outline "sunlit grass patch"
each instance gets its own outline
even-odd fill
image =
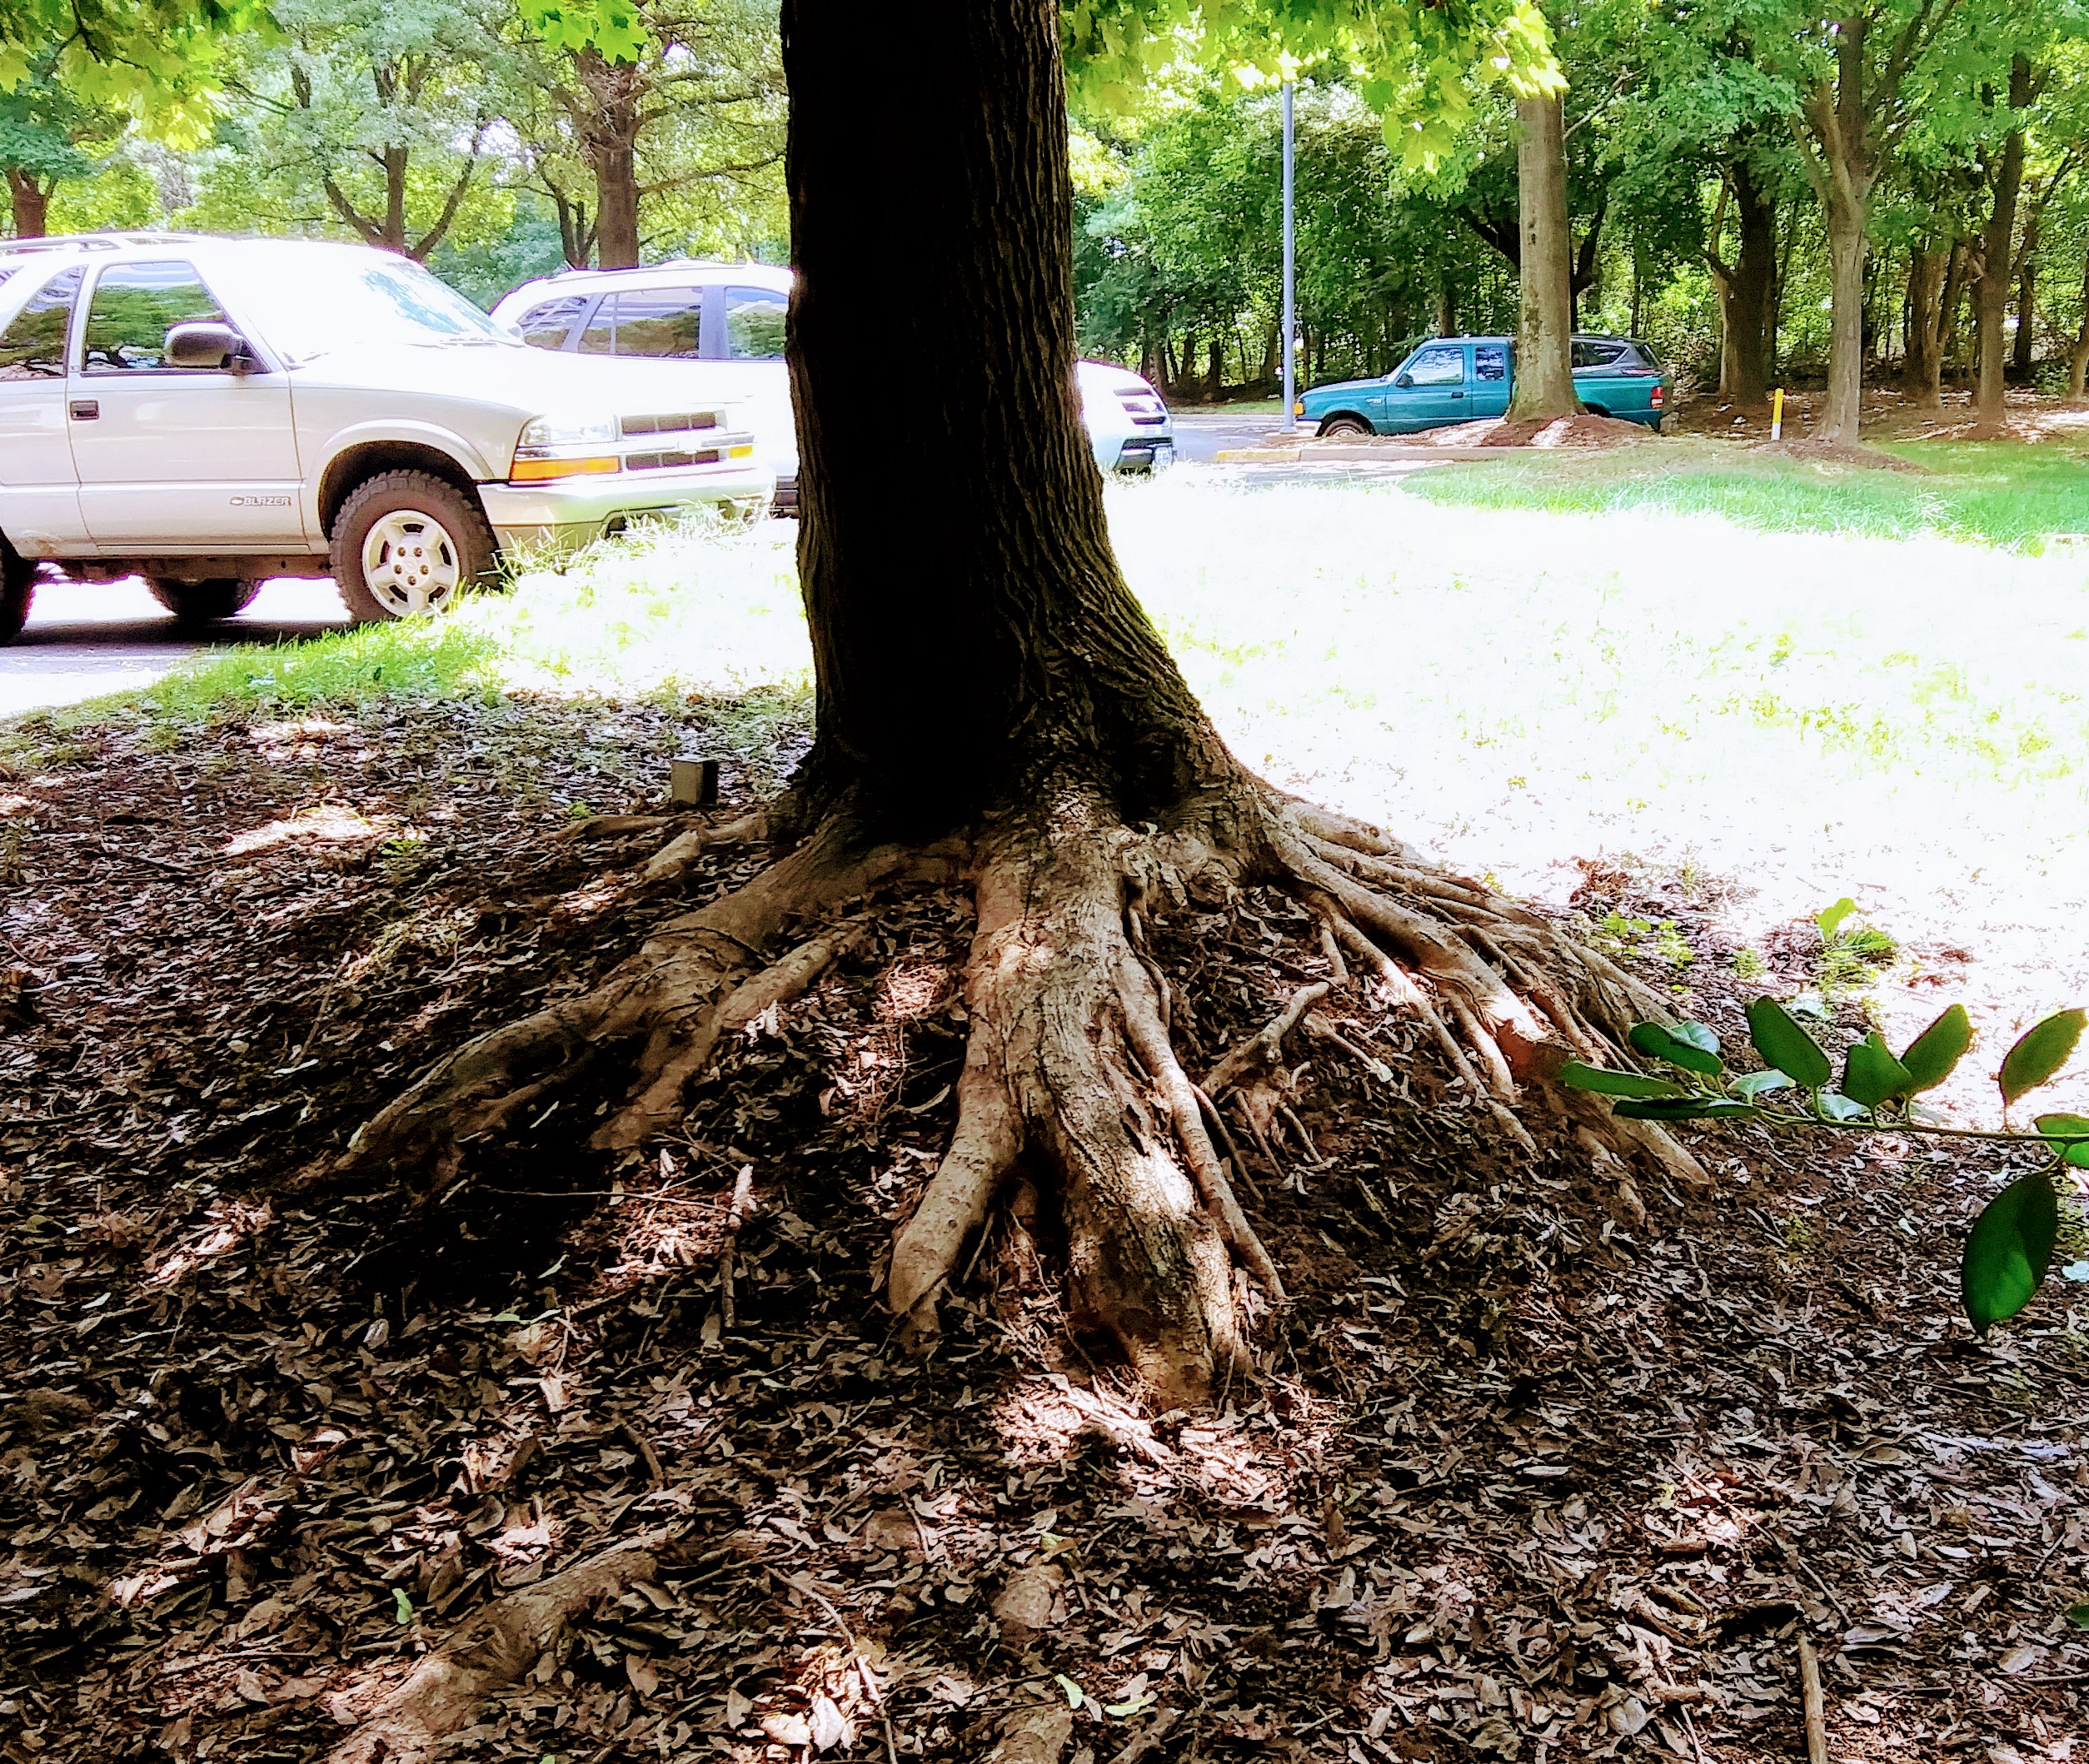
[[[1432,470],[1413,481],[1413,493],[1440,505],[1568,513],[1641,511],[1713,515],[1770,532],[1832,532],[1901,539],[1933,536],[2038,551],[2057,536],[2089,536],[2089,457],[2056,443],[1916,441],[1881,450],[1924,468],[1920,475],[1678,436],[1657,446],[1576,455],[1524,456]]]

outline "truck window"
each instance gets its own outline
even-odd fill
[[[1483,344],[1474,346],[1474,377],[1479,382],[1499,382],[1508,379],[1508,363],[1506,346],[1497,344]]]
[[[772,290],[730,286],[725,292],[725,323],[728,356],[738,360],[782,360],[785,353],[785,327],[788,296]]]
[[[525,341],[541,349],[558,350],[566,345],[572,329],[589,304],[586,296],[570,295],[536,304],[524,313],[515,326]]]
[[[1572,345],[1573,367],[1577,371],[1618,364],[1626,352],[1625,346],[1616,343],[1577,341]]]
[[[624,290],[606,298],[583,335],[580,347],[582,353],[668,358],[695,358],[699,355],[703,292],[700,287],[653,290]]]
[[[182,371],[166,368],[163,358],[165,335],[172,326],[193,322],[224,323],[225,315],[192,264],[179,261],[137,262],[112,266],[99,275],[90,303],[84,339],[83,371],[90,376],[141,371]]]
[[[1463,350],[1458,346],[1438,346],[1422,350],[1406,371],[1414,385],[1432,386],[1459,385],[1464,381]]]
[[[65,348],[72,308],[85,272],[76,266],[62,272],[35,294],[0,335],[0,380],[23,380],[62,376],[65,371]]]

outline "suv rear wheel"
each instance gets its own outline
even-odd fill
[[[36,564],[22,557],[5,539],[0,535],[0,643],[10,641],[23,629],[33,599],[36,575]]]
[[[345,604],[356,622],[373,622],[442,612],[452,604],[461,588],[491,578],[498,557],[493,535],[475,496],[441,478],[417,471],[395,471],[370,478],[350,494],[337,517],[332,537],[330,567]]]
[[[162,576],[146,577],[147,586],[159,604],[184,625],[202,625],[232,618],[251,604],[259,592],[260,582],[235,578],[186,581]]]

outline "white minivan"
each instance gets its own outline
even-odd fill
[[[636,356],[687,362],[694,396],[734,400],[743,407],[777,481],[775,507],[795,506],[798,461],[785,350],[785,325],[792,273],[778,267],[679,259],[640,269],[570,271],[523,284],[495,304],[492,316],[537,347],[591,356]],[[1104,471],[1148,471],[1173,462],[1172,419],[1159,392],[1135,373],[1111,363],[1083,361],[1076,367],[1084,420],[1098,466]]]

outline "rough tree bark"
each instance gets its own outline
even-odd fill
[[[1976,433],[1991,436],[2000,433],[2005,419],[2006,371],[2004,327],[2012,278],[2017,204],[2022,181],[2025,137],[2022,127],[2008,132],[1995,172],[1992,208],[1982,239],[1980,273],[1975,287],[1978,367]],[[2025,57],[2012,57],[2008,99],[2013,111],[2022,112],[2031,102],[2031,68]]]
[[[1738,232],[1738,252],[1731,265],[1720,257],[1717,231],[1705,255],[1720,297],[1722,321],[1720,395],[1725,401],[1751,407],[1766,402],[1768,396],[1768,341],[1771,305],[1776,282],[1776,199],[1766,192],[1746,160],[1737,160],[1730,168],[1728,182]]]
[[[2085,397],[2085,377],[2089,376],[2089,257],[2085,257],[2082,287],[2082,318],[2070,352],[2067,396],[2072,401],[2080,401]]]
[[[1952,252],[1947,249],[1918,249],[1911,252],[1907,294],[1906,343],[1902,376],[1902,390],[1911,405],[1931,409],[1941,404],[1941,380],[1944,335],[1944,288]]]
[[[595,242],[599,267],[633,267],[640,262],[639,198],[636,156],[643,77],[640,63],[611,63],[591,47],[576,54],[576,75],[590,106],[581,130],[581,152],[596,182]]]
[[[47,230],[47,213],[51,187],[28,172],[17,167],[8,167],[7,175],[12,218],[12,234],[17,238],[44,237]]]
[[[815,745],[783,800],[750,820],[684,835],[652,860],[646,879],[666,886],[706,843],[766,840],[779,854],[745,886],[670,921],[595,990],[497,1029],[437,1061],[356,1136],[344,1167],[421,1166],[442,1182],[476,1142],[502,1134],[584,1069],[621,1071],[630,1087],[594,1134],[603,1150],[631,1149],[681,1122],[681,1094],[724,1034],[805,987],[858,939],[894,889],[964,884],[977,905],[965,990],[970,1036],[950,1149],[893,1246],[887,1302],[922,1333],[1015,1166],[1054,1191],[1065,1221],[1073,1315],[1108,1330],[1164,1400],[1200,1400],[1246,1356],[1237,1291],[1250,1278],[1281,1304],[1282,1278],[1238,1202],[1210,1095],[1282,1040],[1283,1023],[1194,1084],[1170,1038],[1172,986],[1144,933],[1149,919],[1192,899],[1221,909],[1250,886],[1283,888],[1312,912],[1382,1008],[1413,1012],[1499,1133],[1528,1148],[1535,1126],[1628,1180],[1621,1156],[1701,1190],[1704,1175],[1673,1139],[1552,1083],[1563,1059],[1594,1057],[1660,1000],[1528,910],[1437,870],[1386,835],[1284,796],[1245,770],[1211,727],[1117,570],[1074,391],[1069,176],[1056,8],[1044,0],[932,0],[909,31],[847,0],[784,0],[780,27],[792,107],[787,175],[795,274],[788,345],[801,458],[799,566],[818,683]],[[914,396],[935,432],[956,437],[935,521],[921,520],[915,464],[891,442],[889,362],[915,362]],[[934,97],[895,107],[900,88]]]
[[[1519,233],[1519,315],[1509,421],[1548,420],[1582,411],[1572,373],[1573,265],[1568,217],[1563,97],[1556,94],[1517,97]]]

